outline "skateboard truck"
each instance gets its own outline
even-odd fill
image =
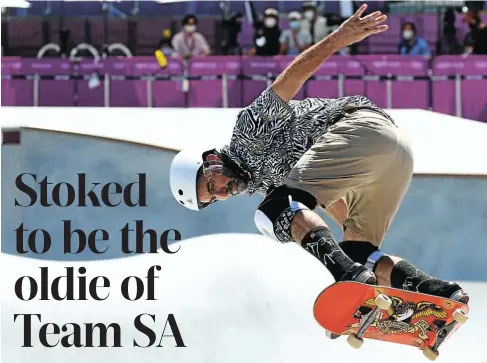
[[[377,316],[381,310],[388,310],[392,304],[392,300],[388,296],[380,294],[375,298],[376,307],[371,311],[367,317],[361,324],[357,333],[351,333],[347,339],[348,344],[355,349],[359,349],[362,345],[364,341],[363,336],[365,332],[375,320]]]
[[[437,334],[437,339],[434,345],[430,346],[424,348],[423,353],[425,357],[432,361],[439,357],[439,353],[438,348],[448,337],[453,329],[459,324],[461,325],[467,322],[468,318],[467,314],[461,309],[457,309],[453,314],[454,321],[449,324],[442,327],[438,329]]]

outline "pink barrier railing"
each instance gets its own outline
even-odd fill
[[[170,59],[167,69],[161,69],[153,57],[109,58],[96,62],[89,60],[74,62],[63,59],[33,59],[2,57],[2,106],[85,106],[154,107],[242,107],[249,104],[292,61],[293,57],[210,57],[194,58],[187,65],[177,59]],[[366,95],[383,108],[422,108],[465,117],[487,122],[487,56],[441,56],[430,60],[423,57],[388,56],[366,56],[344,57],[336,56],[326,60],[295,98],[318,97],[331,98],[357,94]]]

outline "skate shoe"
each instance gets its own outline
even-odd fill
[[[432,285],[430,291],[424,292],[430,295],[442,297],[457,301],[466,304],[469,302],[469,297],[467,293],[456,283],[451,281],[445,281],[439,280],[438,282]]]
[[[465,304],[468,304],[470,298],[469,297],[467,293],[457,284],[453,282],[449,281],[448,284],[450,287],[450,291],[454,291],[450,296],[449,298],[453,300],[458,301]]]
[[[367,284],[372,285],[376,285],[376,277],[374,273],[370,270],[364,266],[358,263],[354,263],[350,269],[343,275],[339,281],[353,281]]]

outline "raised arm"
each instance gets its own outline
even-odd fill
[[[287,103],[296,95],[307,79],[313,75],[319,67],[321,63],[342,48],[362,40],[373,34],[384,32],[388,29],[388,25],[380,25],[388,18],[379,11],[377,11],[364,17],[361,17],[367,8],[367,4],[363,4],[354,15],[348,19],[336,30],[328,36],[296,57],[294,61],[285,69],[275,81],[272,86],[273,90]]]

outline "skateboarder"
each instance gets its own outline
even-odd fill
[[[292,99],[310,76],[316,71],[322,62],[342,48],[387,30],[386,16],[377,11],[365,16],[365,3],[334,32],[298,56],[280,76],[254,102],[239,113],[230,143],[222,148],[210,150],[183,150],[173,160],[170,172],[171,191],[179,203],[190,209],[199,211],[218,201],[222,201],[236,195],[260,193],[265,197],[255,214],[255,224],[261,232],[283,243],[294,241],[322,262],[338,282],[348,280],[382,285],[449,298],[468,303],[468,297],[458,284],[431,277],[408,262],[397,257],[384,254],[380,249],[385,234],[397,211],[411,181],[413,169],[413,156],[409,139],[389,115],[364,96],[345,97],[337,99],[309,98],[299,102]],[[318,207],[322,208],[344,229],[344,241],[337,243],[326,223],[314,210]]]

